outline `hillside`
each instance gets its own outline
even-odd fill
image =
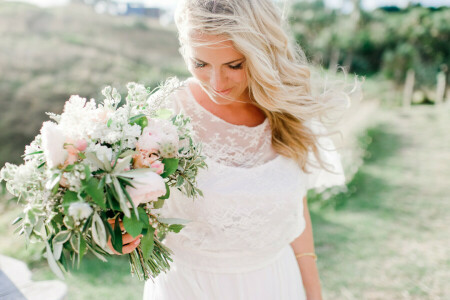
[[[100,99],[99,93],[103,86],[111,84],[124,91],[126,82],[137,81],[148,86],[155,86],[162,79],[171,75],[186,76],[187,72],[182,59],[178,52],[178,42],[174,28],[162,28],[156,21],[139,17],[115,17],[95,14],[90,7],[79,4],[74,4],[64,7],[44,9],[25,4],[0,2],[0,9],[0,69],[0,104],[2,108],[0,112],[0,167],[7,161],[18,162],[24,147],[39,131],[41,122],[47,119],[45,111],[61,112],[63,103],[73,94]]]

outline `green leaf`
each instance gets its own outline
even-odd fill
[[[111,119],[110,118],[107,122],[107,127],[109,128],[111,125],[113,120]]]
[[[84,165],[85,180],[87,180],[91,177],[91,173],[90,168],[88,165]]]
[[[161,177],[165,178],[169,176],[174,173],[177,169],[178,167],[179,159],[177,158],[165,158],[161,161],[164,165],[164,171],[161,175]]]
[[[143,114],[137,114],[139,115],[134,116],[129,119],[129,123],[131,124],[135,124],[143,117],[147,117]]]
[[[79,201],[78,200],[77,193],[70,191],[66,191],[63,197],[63,200],[62,205],[64,209],[65,214],[67,215],[68,213],[68,209],[71,203]]]
[[[14,225],[21,221],[23,218],[23,216],[19,216],[10,224],[13,225]]]
[[[63,274],[54,257],[54,255],[52,251],[51,250],[50,246],[46,240],[46,255],[48,262],[50,268],[59,279],[64,280],[64,278]]]
[[[144,258],[149,259],[153,251],[154,247],[154,228],[150,227],[146,234],[141,238],[140,246],[143,254]]]
[[[103,221],[96,211],[93,216],[93,220],[91,229],[92,233],[93,240],[102,248],[105,248],[107,243],[107,236],[105,227]]]
[[[87,153],[85,153],[86,158],[98,168],[103,169],[105,169],[105,167],[103,163],[99,160],[95,154],[96,153],[89,152]]]
[[[176,184],[175,186],[177,187],[181,186],[184,182],[184,178],[182,176],[178,176],[180,177],[177,177]]]
[[[164,203],[165,200],[160,198],[161,199],[156,200],[158,201],[153,202],[153,208],[158,209],[163,207]]]
[[[115,221],[112,238],[112,243],[113,247],[117,252],[122,253],[122,248],[123,244],[122,239],[122,232],[120,226],[119,219],[117,218],[116,217]]]
[[[162,196],[158,197],[158,199],[168,199],[170,196],[170,189],[167,183],[168,182],[165,182],[166,192],[166,194]]]
[[[148,228],[150,226],[149,223],[149,218],[147,214],[143,208],[139,207],[137,208],[138,212],[140,221],[143,225],[143,228]]]
[[[52,179],[48,180],[45,187],[49,190],[53,190],[54,187],[57,186],[59,187],[59,183],[62,175],[61,173],[56,173],[52,175]]]
[[[94,177],[92,177],[92,179],[91,177],[87,183],[86,190],[86,191],[92,198],[96,204],[100,206],[101,208],[106,209],[106,205],[104,195],[103,187],[98,179]]]
[[[169,226],[169,230],[175,232],[175,233],[179,233],[180,232],[183,227],[184,229],[184,225],[178,224],[173,224]]]
[[[129,149],[123,152],[119,155],[119,158],[124,158],[128,156],[132,156],[138,152],[133,150]]]
[[[114,174],[117,174],[124,171],[124,169],[125,169],[130,166],[131,160],[132,160],[132,156],[130,155],[126,157],[120,162],[118,162],[114,168]]]
[[[127,205],[127,199],[123,192],[122,187],[120,183],[116,177],[113,177],[113,181],[114,189],[116,193],[119,198],[118,200],[119,200],[120,207],[122,211],[125,215],[127,217],[131,217],[131,214],[129,209]]]
[[[58,244],[53,244],[53,254],[56,261],[58,261],[61,257],[63,246],[63,244],[57,243]]]
[[[82,258],[85,254],[87,250],[86,241],[82,235],[80,234],[78,241],[79,241],[79,250],[78,263],[78,267],[80,267],[81,262]]]
[[[125,229],[129,234],[135,238],[136,237],[141,233],[143,226],[142,222],[139,221],[136,217],[134,213],[133,213],[131,218],[125,217],[123,220],[123,224],[125,228]]]
[[[64,170],[64,171],[69,172],[73,170],[74,169],[74,165],[72,164],[70,165],[68,165]]]
[[[53,244],[62,244],[68,241],[70,237],[71,233],[71,232],[67,230],[62,230],[64,231],[61,231],[57,234],[56,235],[53,239]]]
[[[161,109],[157,110],[154,117],[160,119],[168,119],[172,116],[173,112],[171,110],[162,108],[164,109]]]

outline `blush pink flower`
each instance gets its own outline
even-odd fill
[[[151,201],[155,201],[161,196],[165,195],[166,191],[165,183],[162,177],[157,174],[153,171],[150,170],[143,175],[142,175],[133,179],[132,183],[134,187],[127,186],[126,189],[130,196],[132,200],[134,205],[137,206],[142,203],[147,203]]]
[[[163,173],[164,169],[164,164],[162,162],[158,161],[154,161],[150,166],[150,168],[154,170],[157,174],[159,174]]]

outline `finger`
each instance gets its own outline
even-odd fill
[[[127,233],[122,235],[122,241],[124,245],[127,244],[134,242],[137,239],[139,239],[143,236],[141,235],[136,236],[138,237],[134,237]]]
[[[132,252],[133,251],[139,246],[140,242],[140,237],[133,242],[124,246],[122,249],[123,254],[127,254]]]

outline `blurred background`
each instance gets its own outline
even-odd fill
[[[338,65],[347,71],[350,84],[357,74],[364,77],[363,101],[356,101],[339,127],[345,138],[337,140],[347,172],[348,184],[346,189],[321,191],[309,195],[318,261],[325,299],[450,299],[450,236],[449,232],[450,130],[450,1],[365,0],[290,1],[286,7],[293,37],[305,51],[315,73],[321,78],[344,79]],[[61,113],[65,101],[73,94],[101,100],[100,91],[105,85],[114,85],[124,94],[126,82],[135,81],[153,87],[168,76],[189,77],[188,72],[180,55],[173,17],[176,0],[25,0],[0,2],[0,168],[7,162],[21,164],[24,147],[40,130],[42,122],[48,119],[45,112]],[[67,281],[67,299],[141,299],[143,284],[129,275],[127,258],[113,258],[106,264],[88,256],[80,270],[73,270]],[[32,272],[32,280],[37,282],[56,279],[41,256],[43,246],[32,244],[26,247],[24,239],[15,235],[11,223],[21,210],[21,206],[11,200],[2,183],[0,194],[0,254],[24,261]],[[285,1],[278,0],[276,4],[285,5]]]

